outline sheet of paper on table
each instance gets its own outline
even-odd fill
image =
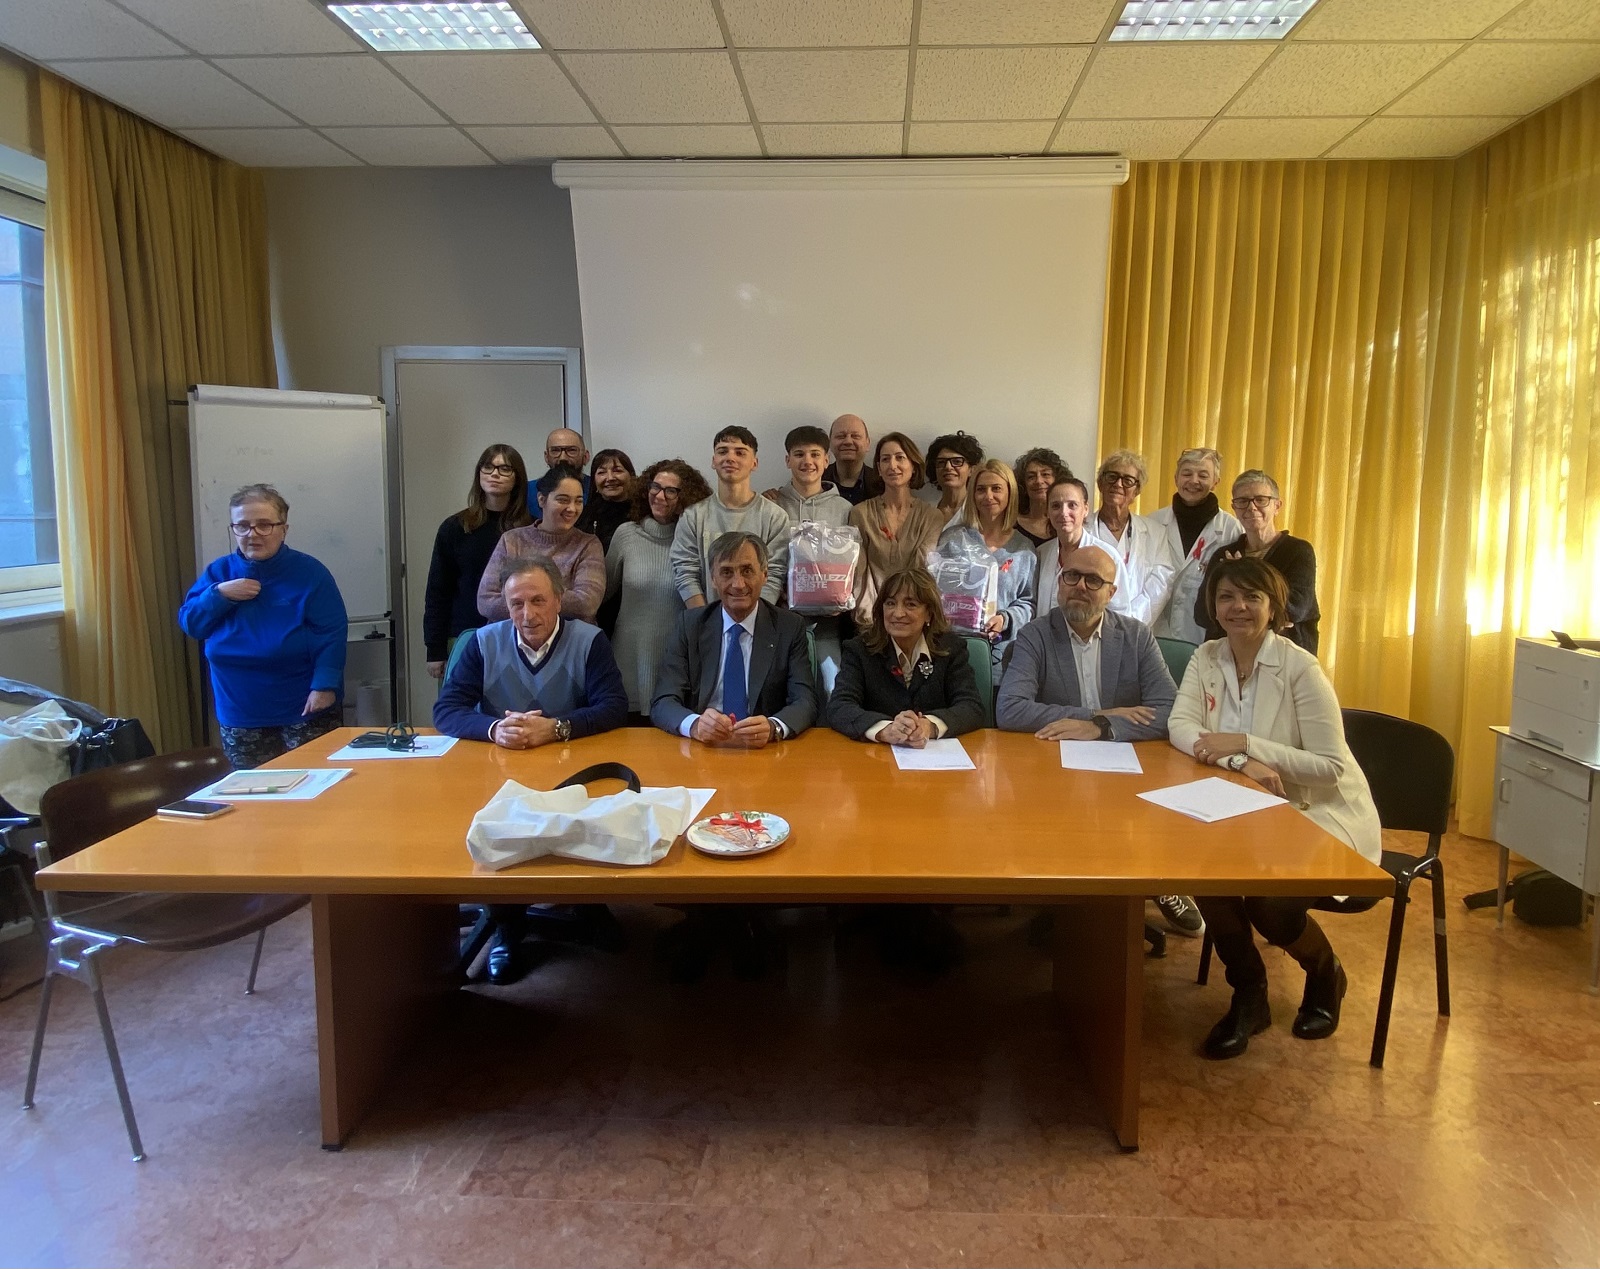
[[[344,760],[431,758],[441,756],[458,743],[458,737],[442,736],[415,736],[413,748],[405,750],[393,750],[386,747],[355,747],[349,744],[327,756],[329,761]]]
[[[685,790],[689,793],[690,803],[686,825],[698,820],[716,793],[715,789],[690,787]],[[665,786],[642,786],[641,792],[654,793],[667,791]],[[746,810],[759,808],[742,808],[728,808],[729,810]]]
[[[1259,789],[1244,787],[1218,777],[1211,777],[1162,789],[1138,793],[1138,797],[1203,822],[1209,823],[1285,804],[1286,800]]]
[[[929,740],[923,749],[915,749],[896,745],[891,747],[898,767],[903,770],[975,770],[975,765],[958,738]]]
[[[242,804],[255,802],[311,800],[352,773],[353,768],[310,769],[305,779],[286,792],[254,794],[232,794],[217,792],[217,788],[227,777],[190,795],[191,799],[224,801]]]
[[[1096,772],[1142,774],[1142,766],[1133,745],[1127,742],[1061,740],[1059,746],[1062,769]]]

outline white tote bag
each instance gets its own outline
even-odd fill
[[[48,700],[21,714],[0,721],[0,797],[24,814],[38,814],[42,794],[47,788],[68,778],[71,773],[71,752],[83,729],[83,723],[68,714],[55,700]]]
[[[640,788],[637,777],[624,767],[588,768],[553,791],[540,791],[508,780],[474,817],[466,839],[473,861],[495,871],[548,855],[588,862],[640,867],[660,861],[703,803],[690,788]],[[592,799],[581,781],[626,778],[631,787],[615,794]]]

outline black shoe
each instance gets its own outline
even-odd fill
[[[1155,903],[1169,926],[1174,932],[1189,937],[1199,937],[1204,931],[1204,921],[1198,908],[1191,897],[1178,895],[1165,895],[1155,897]]]
[[[1266,985],[1234,991],[1229,1011],[1211,1030],[1204,1043],[1203,1053],[1208,1059],[1221,1060],[1240,1056],[1246,1051],[1251,1037],[1267,1029],[1271,1024],[1271,1015]]]
[[[1298,1038],[1313,1040],[1328,1038],[1336,1031],[1339,1023],[1342,1001],[1347,989],[1347,977],[1341,963],[1334,956],[1330,970],[1313,975],[1308,974],[1302,1001],[1292,1028],[1292,1034]]]
[[[487,963],[488,981],[494,986],[503,986],[515,983],[523,977],[527,967],[521,952],[521,944],[509,944],[497,935],[489,950]]]

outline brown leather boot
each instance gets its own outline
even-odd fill
[[[1301,1004],[1291,1030],[1296,1037],[1315,1040],[1329,1037],[1337,1030],[1343,998],[1347,989],[1346,974],[1320,926],[1308,916],[1305,931],[1292,943],[1282,948],[1305,969],[1307,977]]]

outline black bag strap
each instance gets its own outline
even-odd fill
[[[623,781],[632,792],[641,792],[641,782],[639,776],[630,768],[620,763],[612,762],[605,762],[592,765],[582,770],[558,784],[555,788],[559,789],[575,785],[586,785],[592,782],[611,779]]]

